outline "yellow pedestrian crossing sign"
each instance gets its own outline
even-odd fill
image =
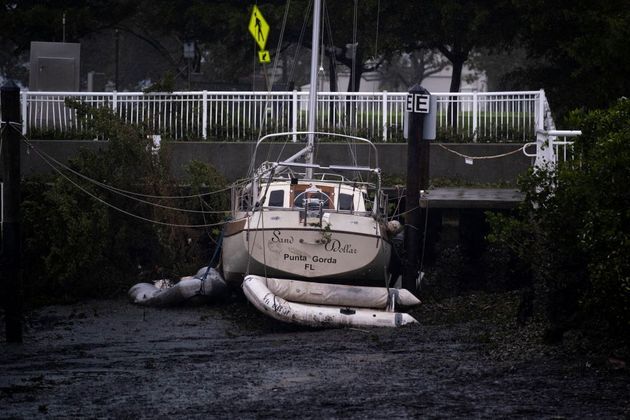
[[[262,50],[258,52],[259,58],[259,62],[262,63],[269,63],[271,62],[270,55],[268,50]]]
[[[267,37],[269,32],[269,26],[256,5],[254,5],[248,28],[255,40],[261,50],[264,50],[267,41]]]

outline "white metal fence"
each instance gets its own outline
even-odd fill
[[[23,132],[33,137],[42,136],[60,138],[82,137],[90,134],[75,110],[67,105],[66,98],[97,107],[108,107],[125,121],[145,125],[155,133],[169,134],[176,139],[198,139],[240,141],[256,140],[260,135],[278,131],[304,131],[307,127],[308,92],[183,92],[161,93],[123,92],[39,92],[23,91],[22,99]],[[544,90],[516,92],[435,93],[438,107],[437,119],[438,139],[442,141],[458,141],[527,142],[536,139],[536,130],[546,129],[545,118],[548,108]],[[384,92],[369,93],[323,92],[318,94],[318,131],[331,131],[364,136],[374,140],[387,141],[402,141],[403,125],[407,92]]]
[[[581,130],[537,130],[536,137],[536,141],[527,143],[524,150],[525,155],[530,157],[535,158],[534,166],[538,168],[554,168],[558,163],[572,160],[573,145],[574,141],[572,139],[582,134]]]

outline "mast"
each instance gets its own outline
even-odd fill
[[[321,0],[314,0],[313,17],[311,56],[310,80],[309,97],[309,108],[308,131],[312,133],[316,131],[317,107],[317,87],[318,67],[317,62],[319,55],[319,44],[321,20]],[[305,157],[307,163],[313,163],[313,153],[315,134],[308,134],[308,145],[311,149]],[[306,178],[312,178],[312,168],[306,168]]]

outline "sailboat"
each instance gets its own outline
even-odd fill
[[[312,326],[398,326],[416,322],[409,314],[395,312],[396,305],[412,306],[420,302],[407,290],[391,288],[388,267],[392,250],[390,239],[397,231],[386,219],[387,202],[381,187],[381,172],[378,166],[378,149],[368,140],[362,137],[316,131],[318,42],[320,30],[321,0],[314,0],[308,130],[303,132],[272,133],[259,138],[254,149],[249,177],[232,188],[232,214],[223,231],[221,268],[227,285],[241,285],[248,300],[263,312],[281,321]],[[314,161],[317,138],[336,138],[370,147],[374,162],[366,166],[325,164]],[[307,143],[299,152],[272,162],[266,161],[255,167],[261,145],[289,137],[304,137]]]

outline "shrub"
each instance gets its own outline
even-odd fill
[[[125,124],[106,108],[96,109],[73,102],[83,123],[108,140],[107,147],[95,152],[83,151],[68,164],[71,169],[95,181],[91,182],[64,169],[57,176],[45,179],[32,179],[24,182],[22,211],[24,231],[24,259],[29,262],[24,274],[27,295],[38,302],[43,298],[56,300],[110,296],[127,290],[129,286],[141,280],[187,275],[193,273],[208,260],[209,232],[185,226],[218,223],[223,215],[183,212],[172,209],[194,210],[227,208],[226,193],[201,198],[193,196],[202,191],[223,189],[226,183],[215,170],[199,163],[191,163],[188,171],[191,179],[187,187],[183,188],[169,176],[169,139],[163,140],[159,151],[155,150],[145,127]],[[159,199],[155,197],[172,197],[188,195],[187,199]],[[103,186],[113,187],[134,193],[122,193]]]
[[[575,326],[594,327],[610,335],[623,336],[630,324],[630,210],[630,170],[630,99],[621,99],[613,108],[586,113],[574,111],[569,120],[574,127],[578,127],[584,132],[574,144],[575,160],[559,166],[555,171],[541,170],[530,173],[520,184],[527,196],[517,218],[498,216],[491,217],[492,233],[488,239],[510,248],[531,266],[537,300],[545,304],[547,316],[553,329],[559,332]]]

